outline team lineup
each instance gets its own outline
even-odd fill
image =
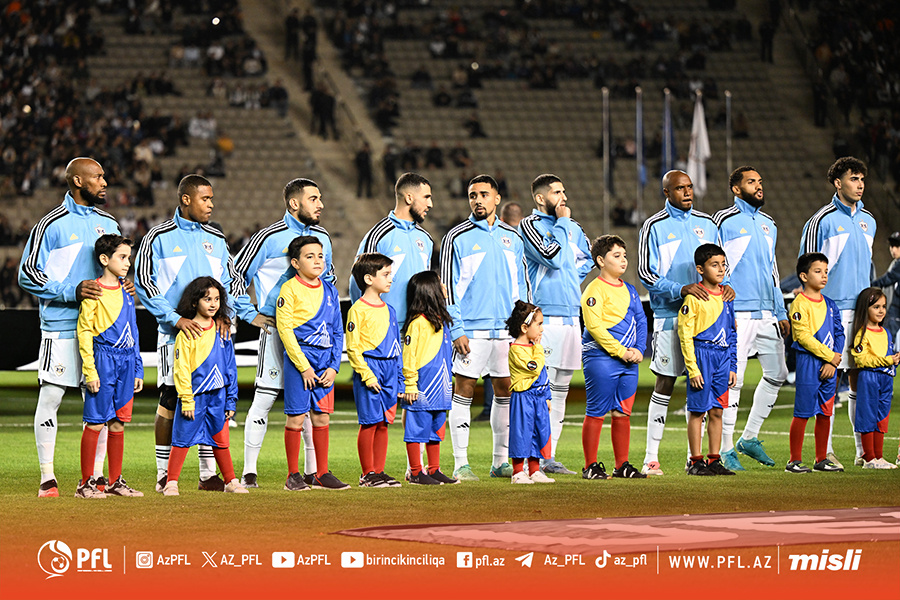
[[[753,166],[738,167],[729,178],[734,203],[710,216],[694,209],[691,177],[677,169],[662,176],[665,207],[645,221],[639,233],[637,275],[650,297],[652,331],[636,288],[622,279],[628,267],[626,241],[613,234],[590,240],[572,214],[562,180],[551,173],[537,176],[530,187],[535,209],[515,226],[500,219],[498,183],[489,175],[477,175],[468,184],[469,218],[451,228],[440,243],[439,265],[432,265],[434,242],[422,225],[433,203],[430,181],[415,173],[404,173],[395,184],[395,208],[362,238],[350,275],[351,309],[342,321],[329,233],[318,224],[325,205],[317,183],[301,177],[286,183],[284,219],[261,229],[233,259],[223,233],[212,226],[213,184],[199,175],[187,175],[178,186],[178,206],[173,217],[150,230],[136,250],[134,284],[124,278],[132,266],[132,241],[121,236],[115,218],[104,210],[107,186],[101,164],[82,156],[66,166],[67,195],[31,230],[19,268],[19,285],[40,300],[39,396],[33,422],[41,474],[39,497],[60,496],[54,466],[58,410],[67,387],[82,388],[84,399],[81,471],[75,497],[144,496],[123,478],[124,432],[144,377],[135,316],[135,297],[157,320],[159,406],[154,422],[158,493],[175,497],[188,448],[199,446],[199,490],[244,493],[258,486],[258,461],[273,405],[284,396],[285,491],[351,488],[328,469],[329,424],[334,408],[334,383],[346,348],[359,424],[360,487],[455,484],[488,476],[517,484],[554,483],[553,474],[578,474],[556,459],[572,375],[583,367],[587,400],[582,432],[584,480],[662,476],[659,451],[677,378],[686,373],[687,475],[731,475],[744,470],[739,453],[766,466],[775,465],[758,436],[788,375],[785,339],[796,353],[796,385],[787,474],[844,471],[832,445],[837,385],[843,373],[849,382],[848,413],[857,446],[853,464],[866,469],[896,469],[883,455],[896,368],[895,332],[886,326],[887,298],[868,276],[877,222],[862,203],[867,165],[851,156],[838,159],[826,173],[835,195],[804,226],[795,270],[803,288],[786,310],[775,255],[778,227],[764,211],[762,176]],[[229,420],[237,409],[237,371],[231,333],[237,318],[260,328],[254,396],[245,420],[243,470],[237,475],[229,446]],[[491,468],[477,475],[468,455],[472,400],[479,377],[493,386]],[[645,454],[641,463],[629,463],[631,420],[640,366],[647,351],[656,381],[650,400]],[[407,454],[407,473],[396,478],[385,473],[389,432],[399,408]],[[763,371],[741,436],[734,440],[747,360],[757,355]],[[609,417],[614,461],[610,471],[597,455],[601,429]],[[807,467],[801,453],[808,419],[814,418],[814,461]],[[440,446],[449,427],[454,465],[441,470]],[[600,274],[581,288],[595,267]]]

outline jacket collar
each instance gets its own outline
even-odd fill
[[[174,221],[176,225],[180,230],[193,231],[202,229],[202,225],[198,222],[193,221],[182,217],[180,207],[180,206],[175,210]]]
[[[832,199],[832,204],[839,210],[851,218],[858,214],[863,208],[865,204],[861,200],[856,203],[856,210],[852,212],[851,208],[846,206],[838,197],[837,193],[835,193]]]
[[[667,199],[665,203],[665,209],[670,216],[671,217],[677,220],[686,220],[690,217],[692,210],[683,211],[673,206]]]
[[[95,213],[95,208],[92,206],[77,204],[70,192],[66,192],[63,204],[70,213],[82,216],[88,216]]]
[[[755,207],[750,204],[741,198],[735,195],[734,200],[735,206],[739,209],[741,213],[748,214],[754,216],[759,213],[760,208]]]
[[[284,220],[290,229],[303,235],[308,235],[310,231],[311,227],[306,225],[294,217],[289,213],[289,212],[285,212]]]
[[[535,208],[532,211],[532,215],[537,217],[543,220],[546,220],[553,224],[557,221],[557,217],[555,215],[551,215],[543,212]]]
[[[395,226],[399,229],[406,231],[410,231],[415,229],[417,224],[413,221],[410,221],[397,217],[393,210],[389,213],[388,217]]]
[[[494,225],[492,226],[488,224],[488,220],[486,219],[479,220],[475,219],[474,215],[470,213],[468,220],[474,224],[477,227],[485,231],[491,232],[499,227],[500,219],[498,215],[495,215]]]

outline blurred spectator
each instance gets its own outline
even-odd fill
[[[310,133],[317,134],[324,139],[328,140],[328,130],[330,129],[333,137],[335,140],[339,139],[338,133],[336,129],[335,118],[335,109],[336,101],[334,96],[330,92],[324,82],[320,82],[316,87],[315,91],[310,95],[310,99],[312,118]]]
[[[442,149],[441,149],[436,141],[432,141],[430,146],[425,152],[425,168],[432,167],[440,169],[444,168],[444,154]]]
[[[372,172],[371,149],[368,143],[364,141],[363,145],[357,153],[354,161],[357,173],[357,197],[362,198],[364,188],[368,199],[372,197]]]
[[[300,31],[301,25],[299,15],[299,9],[293,8],[285,20],[284,26],[285,28],[285,50],[284,59],[287,61],[292,59],[299,60],[300,56]]]
[[[456,167],[471,167],[472,161],[467,150],[461,141],[457,141],[453,147],[449,152],[449,157],[450,159]]]
[[[432,89],[432,77],[428,70],[420,64],[417,69],[411,74],[411,87],[414,89]]]
[[[470,138],[484,138],[488,137],[484,130],[482,125],[476,113],[472,113],[463,123],[463,126],[469,134]]]

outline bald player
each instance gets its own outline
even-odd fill
[[[120,233],[117,223],[110,214],[96,207],[106,205],[107,186],[102,165],[90,158],[80,157],[72,160],[66,167],[67,192],[62,203],[47,214],[31,229],[19,268],[18,279],[20,287],[38,298],[41,333],[41,343],[39,355],[39,379],[41,387],[35,413],[34,428],[41,473],[40,497],[57,497],[59,493],[54,471],[54,458],[57,428],[57,413],[67,387],[81,387],[82,365],[76,332],[80,302],[86,298],[98,299],[102,292],[96,280],[102,270],[94,255],[94,244],[101,235]],[[104,427],[98,443],[94,477],[102,477],[107,431]],[[134,285],[126,281],[126,290],[133,295]]]

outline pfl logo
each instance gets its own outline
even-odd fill
[[[51,540],[42,545],[38,552],[38,559],[39,567],[48,575],[47,579],[61,576],[69,570],[73,559],[73,552],[63,541]],[[112,568],[108,558],[108,550],[104,548],[85,549],[76,547],[74,555],[76,562],[76,571],[81,572],[111,572]]]

